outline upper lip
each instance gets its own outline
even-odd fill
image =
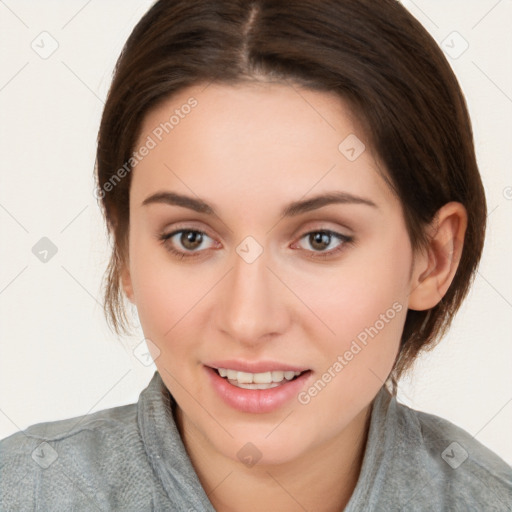
[[[302,367],[274,361],[254,361],[232,360],[222,360],[220,361],[214,361],[205,363],[205,365],[216,369],[220,368],[229,369],[242,372],[255,373],[263,373],[271,371],[287,371],[302,372],[310,369],[308,368]]]

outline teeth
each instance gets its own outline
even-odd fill
[[[238,387],[246,389],[267,389],[280,386],[280,384],[276,383],[271,383],[267,384],[263,383],[242,383],[235,381],[228,381],[232,384]]]
[[[277,384],[281,382],[285,379],[288,381],[301,374],[301,372],[287,371],[277,371],[258,373],[241,372],[229,369],[222,368],[218,368],[219,375],[222,377],[226,377],[230,382],[234,381],[242,387],[249,389],[265,389],[268,387],[274,387],[276,386],[265,386],[270,384]],[[266,385],[263,387],[249,387],[249,385]]]
[[[272,382],[273,380],[277,383],[277,379],[273,379],[272,373],[275,373],[273,372],[264,372],[266,373],[249,374],[252,375],[252,382],[256,383],[257,384],[268,384]]]
[[[282,371],[273,371],[271,372],[272,376],[272,381],[277,382],[281,382],[284,378],[284,372]]]

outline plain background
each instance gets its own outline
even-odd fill
[[[106,231],[93,191],[93,171],[97,130],[115,62],[128,35],[152,3],[148,0],[30,1],[0,0],[0,157],[1,161],[0,212],[1,239],[0,252],[0,438],[35,423],[73,417],[136,401],[155,371],[154,365],[145,366],[137,356],[141,350],[142,333],[120,341],[107,328],[101,306],[101,279],[109,257]],[[512,464],[512,395],[512,240],[512,174],[509,167],[512,160],[512,0],[404,0],[404,4],[444,49],[465,94],[473,123],[477,155],[488,199],[489,225],[483,259],[473,287],[450,332],[435,349],[420,359],[412,375],[400,384],[399,400],[413,407],[451,420]],[[31,250],[43,236],[51,240],[58,252],[43,263]],[[51,56],[39,54],[51,51],[54,39],[59,46]]]

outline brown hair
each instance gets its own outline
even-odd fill
[[[105,276],[105,311],[107,320],[118,334],[129,332],[120,274],[126,256],[129,220],[129,196],[133,151],[144,116],[160,102],[188,86],[214,81],[226,84],[259,80],[290,82],[316,90],[336,93],[352,107],[364,125],[370,146],[384,164],[391,185],[400,199],[413,249],[426,243],[425,226],[433,220],[438,209],[447,202],[458,201],[464,205],[468,214],[468,224],[459,265],[451,286],[440,302],[429,311],[408,311],[401,341],[401,348],[390,377],[394,393],[398,378],[411,364],[421,349],[432,347],[446,330],[468,291],[481,256],[486,224],[486,202],[475,156],[471,123],[464,97],[454,73],[436,42],[416,19],[396,0],[219,0],[196,2],[189,0],[161,0],[156,2],[138,23],[129,37],[118,60],[99,129],[96,166],[98,195],[113,243],[112,254]]]

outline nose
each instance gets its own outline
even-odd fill
[[[269,262],[265,251],[254,261],[249,263],[236,253],[234,254],[233,267],[226,277],[222,286],[219,290],[220,295],[217,305],[219,328],[232,339],[247,347],[254,347],[266,342],[284,332],[290,317],[286,296],[286,289],[282,282],[276,275],[276,270],[268,268]]]

